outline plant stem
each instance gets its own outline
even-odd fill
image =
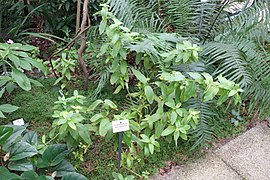
[[[128,167],[123,166],[124,168],[137,176],[141,178],[144,178],[142,176],[132,170],[127,168]]]

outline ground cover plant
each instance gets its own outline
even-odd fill
[[[3,71],[0,77],[2,99],[5,104],[0,106],[2,114],[1,124],[8,124],[12,120],[23,117],[31,130],[38,131],[41,138],[33,131],[17,133],[13,146],[18,146],[19,143],[28,143],[31,153],[21,159],[11,159],[6,154],[12,154],[14,147],[7,148],[5,144],[12,135],[14,128],[26,128],[22,126],[2,125],[1,151],[4,157],[2,172],[9,176],[23,179],[28,176],[65,179],[70,177],[61,177],[55,167],[67,162],[65,156],[72,164],[67,165],[74,174],[68,175],[86,178],[73,171],[79,171],[90,179],[146,179],[159,168],[164,167],[164,161],[173,160],[184,163],[192,156],[199,157],[200,148],[209,146],[215,136],[226,138],[246,128],[245,116],[251,115],[267,117],[267,82],[269,51],[269,34],[266,28],[269,20],[265,1],[257,2],[247,9],[243,9],[235,16],[225,12],[230,3],[223,4],[218,1],[195,2],[161,1],[113,0],[101,5],[99,1],[92,3],[87,0],[77,2],[77,14],[73,13],[77,1],[68,1],[51,3],[20,1],[10,9],[22,8],[25,17],[22,24],[12,29],[5,23],[5,30],[23,43],[14,43],[12,39],[1,43],[0,52]],[[118,146],[118,135],[112,132],[112,121],[129,119],[130,130],[123,133],[122,168],[121,174],[116,173],[116,151]],[[34,37],[44,39],[52,44],[53,52],[45,51],[39,57],[37,48],[24,44]],[[46,148],[59,148],[63,153],[54,164],[46,165]],[[35,18],[41,18],[45,23],[41,25],[43,32],[21,33],[21,29],[30,27],[36,23]],[[35,142],[34,146],[24,139],[30,135],[34,137]],[[60,11],[55,20],[51,19],[50,8],[54,12]],[[19,163],[26,165],[24,169],[12,168]],[[68,26],[68,22],[76,20],[75,26]],[[58,15],[65,15],[63,20],[59,19]],[[264,99],[260,99],[261,92],[265,95]],[[42,64],[38,57],[43,58],[44,63]],[[73,30],[74,38],[69,38]],[[7,11],[1,14],[7,17]],[[27,22],[32,17],[34,22]],[[8,7],[12,6],[8,3],[4,3]],[[39,87],[32,88],[31,84]]]

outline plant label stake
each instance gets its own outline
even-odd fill
[[[118,155],[118,164],[117,169],[118,167],[118,173],[120,173],[121,157],[122,145],[122,141],[123,133],[124,131],[128,131],[130,129],[129,126],[129,120],[119,120],[115,121],[112,121],[112,123],[113,133],[117,133],[119,134],[119,138],[118,141],[119,139]]]

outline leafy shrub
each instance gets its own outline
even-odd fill
[[[0,99],[5,92],[10,94],[14,90],[17,85],[25,91],[29,91],[31,88],[31,84],[38,86],[42,86],[42,84],[35,80],[27,77],[27,75],[23,72],[28,71],[32,71],[33,68],[37,68],[41,70],[46,74],[47,70],[39,61],[37,57],[38,52],[38,48],[28,45],[24,45],[17,43],[13,43],[13,41],[9,39],[10,43],[0,43],[0,64],[3,68],[3,72],[0,78]],[[15,111],[19,107],[8,105],[10,104],[5,104],[0,106],[0,117],[3,118],[5,117],[2,112],[9,113]]]

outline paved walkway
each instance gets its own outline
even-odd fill
[[[195,162],[184,166],[175,167],[174,169],[167,174],[163,176],[159,175],[158,177],[153,178],[153,180],[244,180],[242,179],[251,180],[270,180],[270,128],[262,124],[260,124],[255,127],[249,130],[235,139],[206,155],[206,157]]]

